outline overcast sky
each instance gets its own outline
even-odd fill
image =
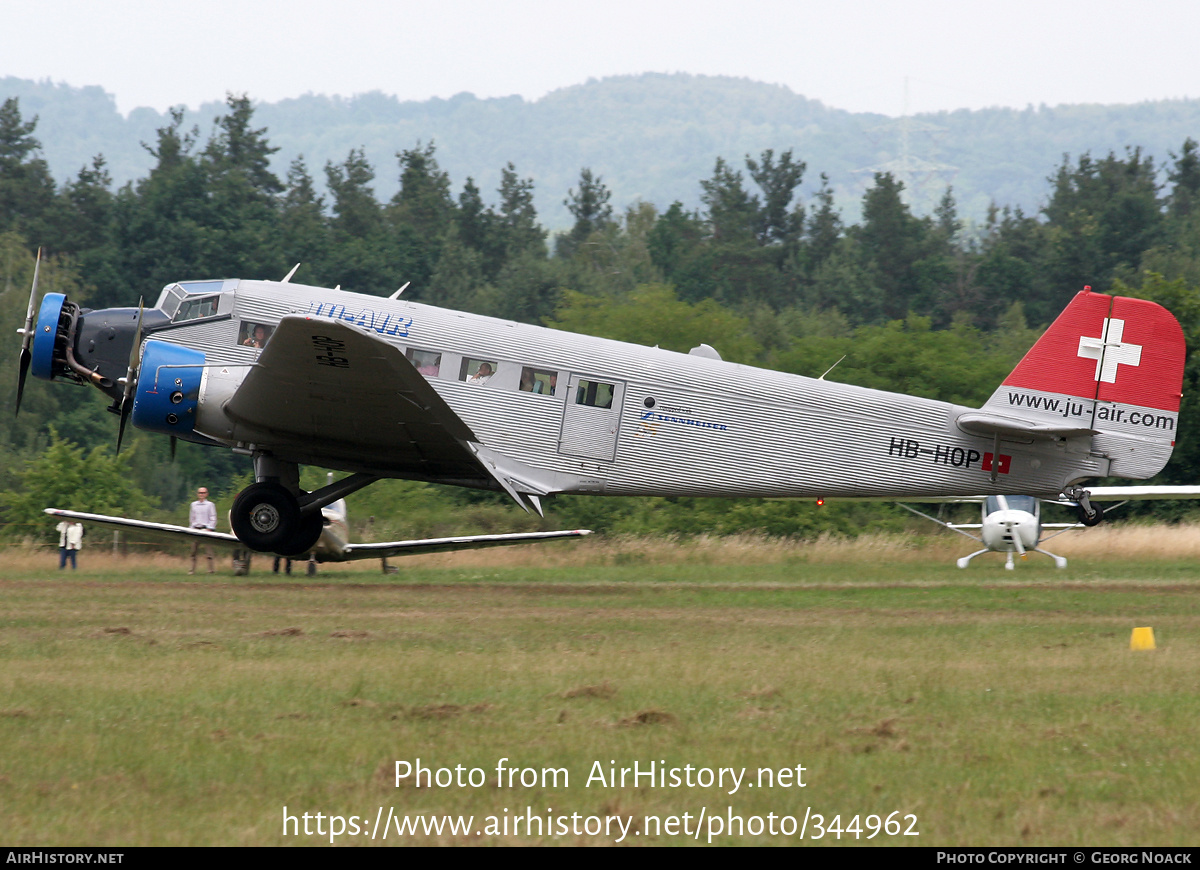
[[[1072,103],[1123,103],[1200,96],[1200,4],[1192,0],[953,0],[588,0],[120,0],[0,0],[0,75],[102,87],[115,95],[120,111],[222,100],[228,91],[271,102],[309,92],[345,96],[376,90],[417,101],[468,91],[481,98],[517,94],[531,100],[591,78],[654,71],[738,76],[779,84],[833,107],[892,115],[944,109]]]

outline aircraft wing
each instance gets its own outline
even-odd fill
[[[585,536],[591,534],[591,530],[561,530],[557,531],[462,536],[365,544],[347,544],[341,553],[319,549],[316,554],[317,561],[345,561],[483,548]],[[122,531],[134,531],[163,541],[197,540],[242,550],[246,547],[231,534],[168,524],[52,508],[47,508],[44,512],[49,515],[69,519]]]
[[[591,534],[591,530],[561,530],[557,531],[465,536],[365,544],[348,544],[340,560],[344,561],[371,558],[384,558],[396,556],[483,548],[585,536]]]
[[[1182,499],[1200,499],[1200,486],[1188,485],[1171,486],[1165,485],[1130,486],[1083,486],[1092,500],[1099,501],[1121,500],[1125,501]],[[991,496],[980,495],[936,497],[923,497],[916,501],[923,503],[982,503]],[[1044,503],[1058,504],[1075,506],[1077,502],[1066,499],[1040,499]]]
[[[269,445],[278,453],[323,457],[362,463],[367,456],[371,467],[385,473],[439,480],[490,481],[493,477],[467,443],[479,441],[467,424],[453,411],[399,349],[373,333],[343,321],[313,320],[300,316],[285,316],[249,372],[225,405],[225,412],[256,442]]]
[[[1128,501],[1141,500],[1188,499],[1200,498],[1200,486],[1160,486],[1149,485],[1145,486],[1083,486],[1089,493],[1092,500],[1102,501],[1119,499]]]
[[[246,548],[234,535],[207,530],[167,524],[51,508],[47,508],[43,511],[49,515],[114,529],[121,531],[135,531],[163,541],[177,541],[181,539],[199,541],[241,549]]]

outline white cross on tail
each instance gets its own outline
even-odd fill
[[[1111,383],[1115,382],[1119,364],[1128,364],[1136,367],[1140,365],[1142,346],[1122,341],[1125,320],[1120,319],[1105,318],[1102,338],[1080,336],[1077,356],[1097,360],[1095,379],[1102,382]]]

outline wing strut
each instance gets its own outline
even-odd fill
[[[905,504],[897,502],[897,506],[928,520],[978,542],[982,542],[982,538],[976,536],[964,531],[953,524],[947,523],[942,520],[932,517]],[[988,552],[985,550],[979,552]]]

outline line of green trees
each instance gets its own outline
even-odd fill
[[[301,157],[281,180],[268,168],[273,149],[246,96],[231,96],[206,141],[175,112],[147,148],[156,164],[146,177],[114,190],[101,155],[59,187],[39,154],[35,118],[25,120],[15,98],[0,107],[0,320],[19,324],[26,304],[35,246],[44,247],[42,287],[66,292],[91,307],[135,305],[175,280],[214,277],[279,277],[301,261],[300,279],[384,296],[410,281],[406,296],[434,304],[679,350],[705,341],[736,361],[816,376],[845,356],[830,378],[967,404],[981,404],[1066,301],[1083,286],[1162,300],[1180,317],[1192,347],[1200,332],[1200,149],[1190,138],[1163,168],[1132,147],[1123,154],[1065,156],[1053,173],[1051,198],[1037,216],[995,204],[982,228],[965,232],[949,188],[932,216],[914,215],[897,178],[879,173],[863,198],[861,223],[845,225],[826,182],[808,203],[797,195],[808,168],[791,150],[747,155],[741,168],[717,158],[711,177],[699,180],[701,208],[635,202],[618,211],[602,178],[585,166],[563,200],[575,224],[551,240],[533,206],[534,181],[508,162],[494,195],[486,196],[468,177],[456,192],[430,141],[396,152],[400,189],[387,203],[374,195],[375,170],[358,149],[323,167],[325,196]],[[19,419],[0,414],[0,510],[14,532],[36,521],[37,498],[27,497],[47,458],[75,444],[93,451],[81,463],[99,468],[115,427],[91,390],[31,388]],[[767,530],[779,534],[854,529],[892,515],[877,508],[836,507],[816,513],[805,504],[563,499],[557,501],[550,521],[625,531]],[[181,446],[178,461],[170,463],[163,440],[136,437],[120,460],[133,494],[162,511],[177,510],[200,481],[214,491],[238,486],[248,467],[228,452]],[[357,497],[365,516],[421,501],[424,527],[403,516],[391,521],[399,532],[436,533],[442,520],[478,507],[477,524],[517,522],[491,495],[400,483]],[[1186,388],[1179,443],[1167,479],[1194,483],[1200,471],[1195,390]],[[76,494],[52,493],[79,510],[93,506],[85,475]],[[0,343],[0,370],[15,372],[17,342]],[[1186,386],[1194,387],[1200,374],[1192,360]]]

